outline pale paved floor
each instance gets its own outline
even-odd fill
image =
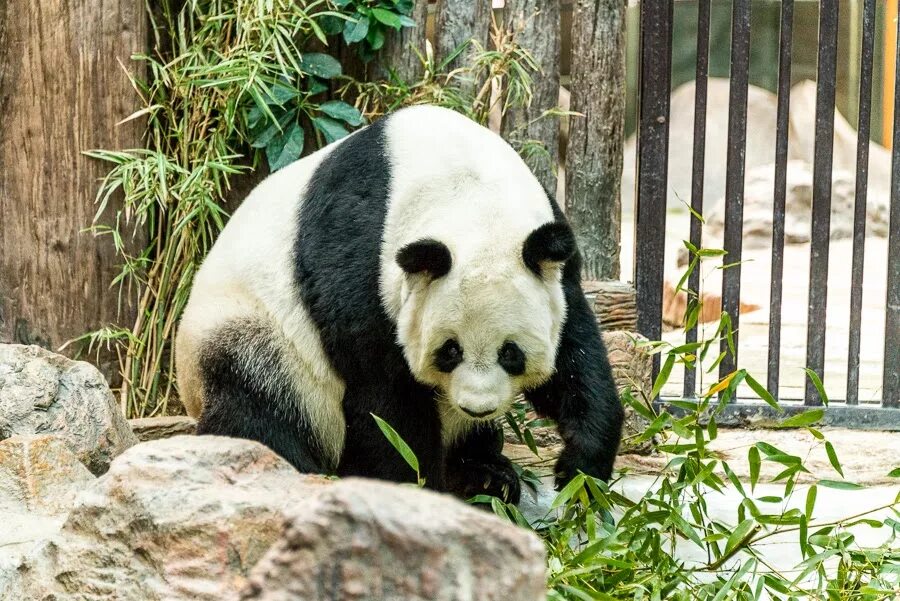
[[[799,399],[803,397],[808,302],[809,244],[785,246],[780,389],[780,399]],[[879,402],[881,397],[884,336],[887,248],[887,239],[870,237],[866,241],[861,335],[860,402]],[[833,240],[830,247],[825,366],[825,389],[831,399],[843,399],[846,393],[852,242],[848,240]],[[741,278],[742,302],[760,305],[761,309],[740,315],[739,366],[745,368],[759,381],[765,383],[767,375],[768,334],[771,254],[768,249],[745,249]],[[675,265],[675,256],[689,232],[689,216],[683,212],[670,211],[667,220],[666,247],[666,277],[674,286],[682,273]],[[623,280],[633,280],[633,216],[624,214],[621,263]],[[721,271],[710,262],[700,273],[704,279],[703,290],[720,295]],[[662,394],[678,396],[682,393],[683,370],[676,368]],[[676,345],[683,340],[683,331],[671,331],[664,334],[664,339]],[[715,381],[715,374],[700,374],[706,385]],[[752,392],[744,385],[740,392],[741,396],[754,397]],[[716,324],[708,324],[709,336],[714,332]],[[710,353],[708,364],[715,358],[716,353]]]

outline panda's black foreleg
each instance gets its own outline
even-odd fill
[[[408,382],[397,384],[374,382],[348,384],[343,406],[347,428],[344,449],[338,471],[339,476],[357,476],[399,482],[416,482],[417,474],[379,428],[373,414],[385,421],[395,430],[415,454],[419,468],[418,476],[424,480],[426,487],[442,491],[444,478],[440,423],[432,398],[432,390],[412,382]]]
[[[526,394],[539,414],[553,418],[556,422],[565,444],[555,467],[557,487],[562,487],[580,471],[605,480],[610,479],[620,439],[623,419],[623,410],[612,374],[607,355],[594,315],[580,287],[580,262],[576,257],[564,266],[563,285],[567,305],[566,318],[556,359],[556,372],[548,382]]]
[[[470,430],[463,439],[459,441],[447,451],[446,482],[448,491],[464,499],[484,494],[497,497],[507,502],[518,503],[521,491],[519,479],[511,461],[502,454],[503,441],[501,429],[492,423],[484,423]]]

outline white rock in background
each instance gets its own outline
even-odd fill
[[[235,598],[246,574],[280,535],[288,507],[304,502],[322,487],[323,478],[302,475],[276,454],[257,442],[214,436],[182,436],[138,444],[115,460],[107,473],[80,494],[61,531],[39,561],[49,563],[56,594],[85,600],[118,599],[216,601]]]
[[[757,167],[747,172],[744,200],[743,231],[743,248],[769,248],[772,242],[774,175],[774,163]],[[801,160],[791,160],[786,165],[785,229],[785,244],[809,243],[811,235],[811,218],[813,195],[813,167]],[[842,170],[835,170],[832,175],[831,206],[831,239],[844,239],[852,237],[855,200],[855,180],[852,174]],[[887,197],[875,188],[869,193],[866,215],[866,236],[886,237],[889,231]],[[722,248],[724,228],[725,200],[721,197],[707,213],[703,234],[703,246],[709,248]],[[680,249],[679,264],[686,265],[688,259],[686,249]]]
[[[412,601],[533,600],[546,599],[544,546],[534,534],[505,522],[487,512],[473,508],[449,496],[410,487],[359,479],[342,480],[299,507],[288,523],[285,533],[253,570],[243,600],[278,601],[314,599],[349,600],[376,599],[403,599]]]
[[[78,459],[92,472],[98,475],[106,471],[112,459],[137,442],[127,422],[117,406],[105,380],[98,370],[88,363],[74,361],[36,346],[0,344],[0,441],[18,435],[55,434],[63,438]]]

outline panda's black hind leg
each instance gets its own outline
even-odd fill
[[[502,454],[503,441],[501,429],[493,424],[486,423],[473,429],[460,441],[450,449],[447,456],[446,475],[446,484],[449,492],[466,499],[479,495],[490,495],[511,503],[519,503],[521,491],[518,475],[511,461]]]
[[[204,400],[197,428],[197,434],[219,435],[254,440],[267,446],[285,459],[302,473],[326,473],[321,457],[316,447],[314,434],[299,413],[285,409],[303,406],[294,399],[277,349],[264,329],[251,323],[230,323],[205,345],[198,360]]]

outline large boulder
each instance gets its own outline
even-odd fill
[[[304,502],[322,486],[323,478],[302,475],[280,457],[259,443],[231,438],[206,436],[182,436],[139,444],[116,458],[108,472],[80,494],[59,535],[49,544],[43,556],[33,559],[34,565],[50,564],[44,569],[54,594],[84,600],[119,599],[217,601],[236,597],[244,577],[280,535],[288,507]]]
[[[95,478],[74,455],[63,440],[54,436],[17,437],[0,441],[0,518],[3,524],[0,528],[0,599],[23,599],[37,596],[25,593],[26,579],[30,568],[27,556],[58,532],[79,491],[89,485]]]
[[[309,599],[353,600],[374,599],[403,599],[412,601],[515,600],[536,600],[546,598],[544,546],[534,534],[502,521],[486,512],[472,508],[448,496],[424,490],[359,479],[343,480],[300,506],[287,524],[285,534],[253,570],[243,600],[278,601]]]
[[[87,363],[74,361],[36,346],[0,344],[0,440],[19,435],[54,434],[63,438],[77,458],[92,472],[98,475],[106,471],[112,459],[137,442],[127,422],[121,413],[105,380],[96,368]]]
[[[773,217],[774,163],[753,168],[747,173],[744,198],[743,229],[743,248],[770,248],[772,241]],[[811,238],[811,219],[813,199],[813,165],[800,160],[792,160],[786,164],[786,186],[784,231],[786,244],[797,244],[809,242]],[[836,169],[832,175],[830,228],[832,240],[851,238],[853,234],[855,195],[855,178],[852,173]],[[889,230],[887,196],[874,189],[868,198],[866,210],[866,235],[886,238]],[[707,213],[703,234],[703,246],[709,248],[722,248],[723,244],[725,213],[725,199],[721,198]],[[689,258],[686,249],[680,249],[678,265],[686,265]]]

